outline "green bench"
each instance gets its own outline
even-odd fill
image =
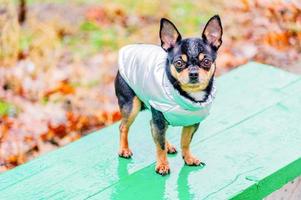
[[[270,66],[254,63],[249,63],[217,79],[217,96],[209,116],[201,125],[192,142],[192,151],[206,163],[205,167],[189,167],[184,165],[180,153],[174,156],[169,156],[171,171],[170,175],[162,177],[155,173],[155,147],[151,136],[149,124],[150,115],[147,111],[140,113],[132,127],[129,139],[134,155],[130,160],[122,159],[117,156],[118,148],[118,123],[91,134],[73,143],[38,158],[0,175],[0,199],[8,200],[45,199],[171,199],[261,199],[281,187],[288,182],[301,175],[301,77]],[[166,135],[172,143],[179,147],[180,127],[170,127]]]

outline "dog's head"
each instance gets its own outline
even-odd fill
[[[181,35],[174,24],[168,20],[164,18],[161,19],[160,28],[161,47],[168,53],[168,69],[173,78],[177,80],[182,90],[186,92],[195,92],[204,90],[208,85],[215,71],[215,60],[217,55],[217,51],[222,43],[222,34],[223,32],[221,22],[219,16],[214,15],[207,23],[200,38],[190,38],[182,39]]]

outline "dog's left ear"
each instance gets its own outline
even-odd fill
[[[160,22],[160,34],[161,45],[163,49],[167,51],[173,48],[177,43],[181,41],[181,36],[175,25],[172,22],[165,18],[162,18]]]
[[[221,46],[222,42],[222,37],[223,31],[220,18],[218,15],[215,15],[208,21],[204,29],[202,34],[202,38],[209,44],[215,48],[216,50]]]

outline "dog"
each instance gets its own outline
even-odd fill
[[[218,50],[222,43],[222,38],[223,30],[220,17],[216,15],[209,20],[205,26],[201,37],[197,38],[190,38],[182,39],[181,35],[175,25],[166,18],[162,18],[160,22],[160,29],[159,34],[161,42],[161,46],[148,44],[134,44],[123,47],[119,50],[118,63],[119,66],[115,81],[115,91],[122,118],[120,126],[120,143],[119,156],[125,158],[130,158],[133,154],[129,147],[128,140],[128,135],[129,129],[135,118],[141,110],[148,109],[151,111],[152,117],[150,124],[152,136],[156,146],[156,156],[157,160],[155,170],[159,175],[166,175],[170,173],[170,169],[167,158],[167,154],[172,154],[177,153],[176,148],[168,142],[165,135],[168,125],[177,126],[182,126],[181,144],[182,154],[185,164],[192,166],[205,165],[199,159],[192,155],[190,148],[190,143],[201,122],[208,116],[211,105],[215,95],[215,84],[214,77],[216,69],[215,62]]]

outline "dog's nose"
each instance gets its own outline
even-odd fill
[[[189,75],[190,78],[198,78],[198,72],[190,72]]]
[[[195,82],[198,80],[198,72],[190,72],[189,75],[190,81]]]
[[[189,73],[188,75],[191,83],[195,83],[197,82],[199,78],[198,67],[196,66],[190,66],[189,69]]]

